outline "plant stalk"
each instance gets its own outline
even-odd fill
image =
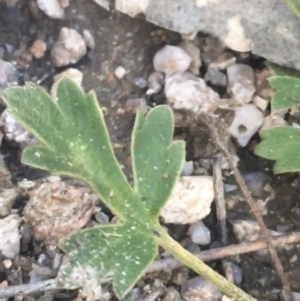
[[[193,270],[201,276],[213,284],[228,297],[233,298],[237,301],[256,301],[258,300],[247,294],[239,288],[222,276],[216,272],[207,265],[202,261],[182,247],[179,243],[174,240],[169,235],[159,224],[156,228],[157,233],[156,238],[157,243],[172,255],[180,261],[185,265]]]

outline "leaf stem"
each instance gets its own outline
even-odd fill
[[[256,299],[247,294],[239,288],[222,276],[216,272],[207,265],[202,261],[192,254],[186,250],[177,242],[170,237],[166,231],[158,224],[156,229],[157,233],[156,239],[157,243],[172,255],[182,262],[185,265],[193,270],[201,276],[213,284],[221,291],[229,297],[233,298],[237,301],[257,301]]]

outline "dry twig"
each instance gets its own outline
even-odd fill
[[[264,240],[259,240],[254,242],[246,242],[238,244],[230,245],[230,246],[213,249],[207,251],[203,251],[197,254],[193,254],[203,261],[207,262],[228,257],[257,251],[265,248],[268,246]],[[166,259],[154,261],[148,269],[147,273],[160,271],[165,270],[172,270],[180,267],[183,265],[178,260],[171,258]],[[281,245],[297,243],[300,241],[300,231],[298,231],[290,234],[279,236],[271,239],[274,246],[281,246]]]
[[[262,232],[264,238],[266,242],[272,258],[275,268],[280,279],[282,283],[283,289],[283,298],[289,301],[294,301],[294,299],[289,284],[288,280],[284,272],[284,270],[270,236],[257,207],[247,186],[240,172],[233,162],[232,157],[228,149],[227,145],[224,141],[224,133],[219,133],[227,128],[224,123],[221,119],[215,116],[210,116],[206,115],[204,118],[206,124],[210,130],[213,140],[217,146],[223,153],[242,192]]]

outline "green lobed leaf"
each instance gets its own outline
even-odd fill
[[[132,137],[132,149],[134,184],[134,190],[129,184],[114,155],[102,112],[93,92],[86,94],[70,79],[64,78],[59,82],[52,98],[40,87],[29,83],[24,87],[13,87],[5,90],[2,96],[12,116],[39,139],[40,145],[27,147],[21,159],[24,164],[51,171],[57,174],[67,175],[84,181],[121,220],[121,224],[117,225],[100,226],[76,232],[61,240],[60,247],[68,254],[60,269],[57,280],[67,288],[83,287],[88,290],[99,284],[107,277],[112,277],[114,290],[119,298],[123,298],[147,268],[156,255],[158,247],[153,235],[158,221],[159,211],[168,199],[179,176],[184,157],[184,144],[180,142],[172,142],[173,130],[173,118],[171,110],[166,106],[157,106],[145,118],[140,112],[137,116]]]
[[[288,76],[275,76],[270,78],[269,77],[269,82],[272,87],[276,89],[276,91],[273,96],[271,102],[272,111],[274,112],[292,108],[295,106],[300,104],[300,78]]]
[[[296,172],[300,171],[300,129],[289,126],[278,126],[261,131],[262,142],[258,144],[255,150],[256,154],[267,159],[276,161],[274,167],[274,172],[277,173],[292,172]]]
[[[155,107],[145,118],[141,112],[136,116],[136,121],[132,137],[132,150],[131,148],[134,179],[135,192],[139,195],[140,199],[147,203],[146,205],[150,212],[151,216],[157,217],[162,206],[168,199],[172,191],[173,185],[178,176],[178,164],[180,161],[183,166],[184,152],[184,148],[182,142],[178,141],[171,144],[173,136],[173,126],[166,127],[167,124],[174,124],[173,117],[168,107]]]

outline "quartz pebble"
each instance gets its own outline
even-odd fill
[[[61,6],[59,1],[57,0],[37,0],[37,4],[40,10],[41,9],[47,15],[51,18],[56,19],[63,19],[65,15],[64,12],[63,8]]]
[[[89,30],[84,30],[83,33],[83,38],[85,42],[86,46],[87,47],[91,49],[94,49],[95,47],[95,42],[94,38],[92,34]]]
[[[153,64],[156,71],[164,72],[167,75],[171,75],[177,72],[182,72],[186,71],[189,67],[192,60],[190,56],[181,48],[176,46],[166,45],[166,46],[159,50],[155,55],[153,59]]]
[[[187,40],[183,40],[178,46],[184,50],[190,57],[192,60],[188,69],[191,72],[196,75],[200,74],[199,73],[200,68],[202,64],[201,58],[200,55],[200,49],[193,44],[193,43]]]
[[[5,257],[10,258],[10,259],[15,257],[20,251],[20,238],[19,227],[22,221],[22,219],[19,215],[15,214],[13,214],[1,219],[0,220],[0,251]]]
[[[13,85],[17,85],[18,83],[18,79],[19,75],[15,67],[12,63],[4,61],[5,60],[0,59],[0,92],[3,88],[4,89]]]
[[[17,188],[5,189],[0,187],[0,217],[3,217],[9,215],[14,204],[17,199],[20,195],[20,194]]]
[[[198,114],[212,112],[218,107],[220,98],[218,94],[208,87],[203,79],[196,77],[190,73],[186,72],[182,73],[176,73],[171,76],[167,77],[165,83],[165,93],[167,98],[167,102],[172,105],[174,109],[187,111]]]
[[[213,178],[208,176],[187,176],[185,177],[180,177],[171,196],[161,212],[161,215],[164,219],[166,223],[183,224],[187,224],[194,223],[202,219],[207,216],[210,212],[211,208],[211,204],[214,198],[214,191]]]
[[[181,173],[181,176],[189,176],[193,174],[194,169],[194,165],[193,161],[188,161],[188,162],[186,161],[183,166]]]
[[[236,237],[239,241],[240,242],[246,241],[251,242],[249,241],[254,241],[260,238],[261,232],[259,227],[257,223],[253,221],[249,220],[234,220],[236,221],[231,221],[231,224],[233,224],[233,230]]]
[[[224,267],[225,273],[227,277],[230,282],[235,282],[233,283],[240,284],[242,281],[242,272],[241,268],[237,266],[237,265],[232,262],[228,261],[224,261],[223,265]]]
[[[4,131],[4,135],[7,140],[13,141],[20,144],[21,148],[24,148],[29,145],[33,145],[38,143],[38,140],[30,133],[26,130],[14,119],[9,115],[7,110],[4,110],[1,116],[0,122],[3,127]]]
[[[209,244],[211,240],[210,232],[208,228],[206,227],[202,221],[198,221],[198,222],[192,224],[190,228],[190,234],[192,242],[197,243],[195,244],[205,245]]]
[[[116,68],[114,73],[115,75],[118,79],[122,79],[125,75],[126,73],[126,69],[124,67],[120,66]]]
[[[155,94],[160,92],[164,83],[165,79],[165,76],[163,72],[161,72],[155,71],[151,73],[148,79],[148,89],[146,92],[147,95]]]
[[[261,111],[253,104],[247,104],[240,107],[235,108],[235,116],[232,123],[228,129],[230,134],[236,139],[240,146],[245,147],[248,143],[252,137],[259,129],[263,123],[263,115]]]
[[[85,42],[83,38],[76,30],[65,27],[61,28],[58,40],[55,44],[51,51],[51,58],[53,63],[55,67],[60,67],[70,65],[68,64],[73,64],[80,60],[86,53],[86,46]]]
[[[220,291],[212,284],[206,280],[200,277],[196,277],[186,281],[181,287],[181,294],[186,301],[194,301],[201,300],[218,301],[221,299],[222,295]]]
[[[225,74],[224,74],[220,71],[212,67],[209,67],[206,74],[205,75],[205,80],[210,82],[213,85],[217,86],[221,86],[226,87],[227,83],[227,79]]]
[[[96,219],[98,223],[103,224],[108,224],[109,222],[109,217],[104,213],[100,211],[101,212],[97,212],[95,216],[95,220]]]
[[[255,76],[253,70],[250,66],[243,64],[235,64],[227,68],[228,88],[232,94],[234,98],[242,104],[245,104],[250,102],[256,89],[255,86]]]
[[[269,101],[257,95],[256,94],[253,98],[253,102],[257,107],[258,108],[262,111],[266,111],[267,107],[268,109]]]

